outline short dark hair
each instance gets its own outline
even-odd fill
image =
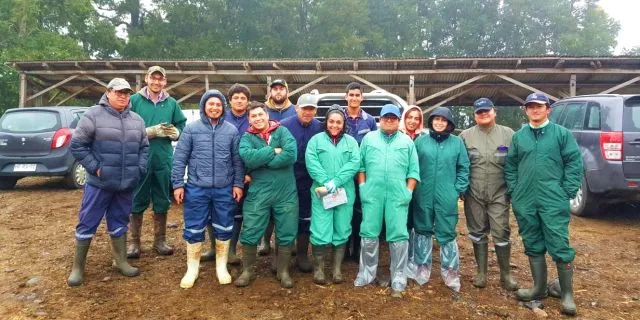
[[[346,90],[345,93],[347,93],[351,90],[359,90],[362,94],[363,90],[363,87],[361,83],[357,82],[351,82],[346,86]]]
[[[228,100],[230,101],[233,95],[238,93],[242,93],[246,96],[248,100],[251,100],[251,92],[247,85],[236,83],[229,88],[227,96],[228,96]]]
[[[247,111],[247,113],[249,113],[253,110],[255,109],[262,108],[263,110],[263,111],[267,112],[267,107],[264,103],[256,101],[251,101],[248,106]]]

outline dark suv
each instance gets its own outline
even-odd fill
[[[581,216],[597,214],[601,204],[622,202],[633,203],[640,202],[640,95],[627,95],[608,94],[604,95],[589,95],[572,97],[556,102],[553,106],[550,117],[552,121],[563,126],[572,131],[577,141],[583,157],[585,171],[582,185],[575,199],[571,199],[571,213]]]
[[[71,136],[79,120],[87,109],[86,107],[36,107],[8,109],[0,119],[0,189],[12,189],[20,178],[30,176],[64,176],[66,186],[71,188],[81,188],[85,182],[85,170],[72,156],[69,147]]]

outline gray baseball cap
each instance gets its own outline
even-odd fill
[[[121,78],[114,78],[108,83],[107,88],[109,90],[113,90],[118,91],[127,90],[131,92],[133,92],[133,91],[130,85],[125,79]]]
[[[318,99],[311,94],[303,94],[298,98],[297,103],[297,105],[302,108],[305,107],[312,107],[317,108],[318,106],[316,100]]]

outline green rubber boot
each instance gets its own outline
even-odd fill
[[[210,248],[205,252],[201,254],[200,259],[201,262],[214,261],[215,259],[215,236],[213,227],[209,223],[206,228],[207,228],[207,235],[209,239],[210,244]]]
[[[576,316],[577,312],[576,305],[573,298],[573,288],[572,283],[573,271],[573,267],[571,263],[558,263],[556,264],[558,275],[561,291],[561,295],[562,307],[561,312],[566,315],[572,316]]]
[[[313,256],[313,282],[317,284],[323,285],[327,284],[327,282],[324,271],[325,265],[325,260],[329,247],[326,245],[322,246],[312,246]],[[300,255],[300,252],[297,253]]]
[[[346,245],[342,244],[333,248],[333,283],[336,284],[342,283],[344,280],[342,274],[342,264],[345,254]]]
[[[234,220],[232,235],[230,242],[229,254],[228,263],[231,265],[240,265],[242,260],[237,254],[237,251],[236,251],[242,224],[242,220]]]
[[[84,240],[76,240],[75,255],[71,273],[67,280],[67,284],[72,287],[81,285],[83,282],[84,270],[85,266],[86,258],[90,245],[92,239],[91,238]]]
[[[255,268],[257,252],[257,246],[243,245],[242,264],[243,269],[242,274],[238,277],[234,283],[235,287],[246,287],[250,285],[254,281],[256,277],[256,270]]]
[[[488,243],[473,243],[474,254],[477,266],[476,275],[473,281],[473,286],[479,288],[485,288],[487,283],[488,257]]]
[[[129,229],[129,233],[131,241],[127,249],[127,258],[132,259],[138,259],[141,254],[141,232],[143,221],[143,214],[135,214],[131,213],[130,216]]]
[[[314,269],[310,262],[308,256],[307,251],[308,253],[309,239],[310,235],[306,233],[299,233],[297,237],[296,245],[297,249],[296,260],[296,265],[298,270],[305,273],[309,273]]]
[[[529,259],[530,266],[534,283],[533,288],[529,289],[520,289],[516,291],[516,298],[521,301],[528,301],[540,299],[546,297],[547,273],[547,267],[545,258],[545,254],[540,256],[530,256]]]
[[[500,270],[500,282],[502,287],[506,290],[510,291],[514,291],[518,289],[518,283],[511,277],[510,266],[510,256],[511,248],[510,244],[503,246],[495,246],[495,250]]]
[[[290,276],[289,271],[289,264],[291,257],[291,253],[292,249],[291,244],[287,246],[279,246],[277,256],[277,278],[281,283],[282,288],[292,288],[294,284],[293,280]]]
[[[122,275],[129,277],[133,277],[137,276],[141,273],[138,268],[133,267],[128,263],[126,255],[126,235],[118,237],[111,237],[112,248],[113,252],[113,256],[115,261],[115,265],[119,270]]]

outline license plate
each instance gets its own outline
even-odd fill
[[[14,164],[14,172],[31,172],[36,171],[36,164]]]

